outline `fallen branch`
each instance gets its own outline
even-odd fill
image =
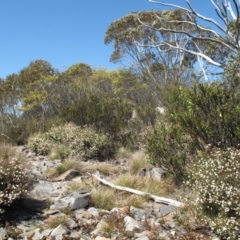
[[[97,180],[105,185],[109,186],[115,189],[125,191],[136,194],[142,196],[148,196],[153,200],[156,202],[162,203],[175,206],[178,207],[183,207],[184,205],[184,204],[178,201],[171,199],[161,197],[144,192],[134,189],[126,187],[119,186],[109,182],[99,176],[98,176],[95,174],[89,174],[88,172],[88,174],[97,179]]]

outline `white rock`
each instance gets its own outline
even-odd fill
[[[141,224],[139,222],[128,216],[127,215],[124,219],[126,229],[125,227],[126,232],[127,231],[130,231],[141,230],[142,228]]]
[[[62,240],[63,238],[63,233],[64,235],[67,231],[65,227],[61,225],[60,225],[52,231],[48,239],[50,240],[51,239],[58,240]]]
[[[7,234],[5,229],[4,228],[0,228],[0,240],[5,239],[6,239]]]

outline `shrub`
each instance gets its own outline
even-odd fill
[[[78,156],[84,160],[91,159],[95,159],[102,160],[110,156],[112,152],[111,149],[111,145],[108,140],[106,135],[96,132],[93,128],[89,127],[79,127],[71,123],[69,123],[62,126],[54,127],[50,129],[47,133],[38,134],[28,139],[28,144],[29,148],[33,151],[39,154],[49,154],[52,149],[61,149],[64,154],[64,157],[69,156]]]
[[[148,134],[146,140],[146,151],[149,156],[152,163],[164,168],[168,169],[168,173],[174,176],[176,182],[183,180],[186,176],[186,169],[187,159],[192,150],[192,142],[190,138],[184,133],[179,125],[167,124],[164,119],[159,119],[156,123],[153,128]]]
[[[179,88],[174,90],[172,94],[176,96],[172,100],[168,109],[168,116],[171,123],[180,125],[184,132],[190,136],[194,141],[195,147],[198,149],[202,149],[206,144],[210,144],[214,147],[224,148],[231,147],[237,147],[240,140],[240,133],[239,129],[240,121],[240,107],[239,86],[236,86],[234,90],[229,83],[222,81],[218,82],[208,83],[197,83],[189,88]]]
[[[15,200],[22,197],[27,191],[27,189],[29,185],[29,180],[27,175],[24,170],[23,160],[21,155],[17,153],[15,149],[13,149],[13,147],[5,145],[0,145],[0,212],[4,212],[4,207],[11,205],[13,202]]]
[[[234,240],[240,238],[240,193],[239,189],[240,183],[240,151],[229,147],[227,150],[216,150],[209,155],[200,155],[190,173],[190,176],[188,184],[195,190],[195,197],[194,203],[198,212],[198,217],[212,228],[218,236],[224,239],[230,239]]]

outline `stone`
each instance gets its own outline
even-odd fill
[[[171,205],[166,205],[159,208],[159,213],[160,217],[164,217],[166,215],[176,211],[176,207]]]
[[[131,207],[130,210],[131,217],[132,215],[134,219],[138,221],[142,221],[146,220],[146,211],[144,209],[134,208],[136,207]]]
[[[95,238],[95,240],[110,240],[112,239],[108,238],[98,236],[98,237]]]
[[[136,239],[137,240],[148,240],[150,239],[146,236],[143,236]]]
[[[80,172],[76,170],[72,169],[71,169],[67,171],[62,174],[56,178],[53,179],[53,181],[69,181],[76,177],[80,176]]]
[[[101,219],[101,220],[97,225],[94,230],[90,233],[91,235],[91,236],[95,237],[101,232],[104,227],[108,225],[108,224],[104,218]]]
[[[153,168],[152,170],[151,168],[151,172],[150,174],[152,179],[159,181],[163,178],[161,177],[166,174],[166,171],[160,168]]]
[[[64,226],[60,225],[54,229],[51,233],[48,239],[61,240],[63,239],[63,235],[67,233],[67,230]]]
[[[99,217],[99,213],[97,209],[93,207],[90,207],[87,211],[93,215],[95,217]]]
[[[128,231],[134,231],[141,230],[142,228],[141,224],[139,222],[132,218],[128,216],[127,215],[124,219],[125,225],[125,230]]]
[[[73,219],[69,218],[67,218],[67,220],[66,225],[71,229],[77,228],[78,226],[78,225]]]
[[[5,229],[4,228],[0,228],[0,240],[6,239],[7,235],[7,233]]]
[[[88,211],[86,211],[82,209],[75,211],[74,214],[76,219],[78,220],[87,219],[91,219],[93,217],[92,213],[91,213]]]
[[[55,203],[49,208],[52,210],[65,208],[70,206],[71,210],[75,210],[83,208],[86,208],[89,204],[89,198],[91,194],[89,192],[85,191],[72,191],[64,197],[55,199]]]
[[[40,228],[37,228],[34,232],[34,234],[31,239],[34,240],[38,240],[45,239],[52,231],[52,229],[47,229],[41,232]]]

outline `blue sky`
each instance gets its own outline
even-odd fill
[[[151,9],[158,10],[168,9],[157,4],[149,3],[148,0],[0,0],[0,6],[1,10],[0,21],[0,77],[4,78],[8,75],[14,73],[18,73],[22,68],[27,67],[30,62],[38,59],[42,59],[50,62],[52,66],[62,71],[74,64],[81,62],[89,64],[95,67],[103,66],[111,70],[120,66],[109,62],[110,55],[113,50],[112,46],[108,46],[104,45],[104,36],[107,28],[113,21],[120,18],[129,13],[134,11],[151,10]],[[191,0],[193,6],[203,14],[209,16],[213,15],[213,9],[210,0]],[[181,5],[186,6],[185,0],[165,0],[165,2],[169,2]]]

